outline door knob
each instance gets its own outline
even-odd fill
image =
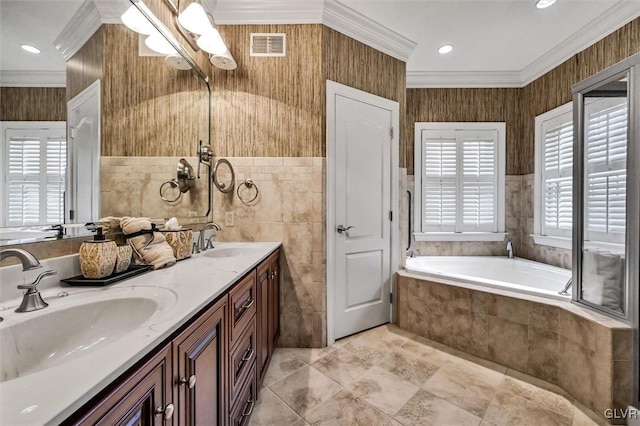
[[[354,228],[354,226],[349,226],[345,228],[343,225],[338,225],[337,230],[338,233],[343,234],[341,233],[346,232],[350,229]]]

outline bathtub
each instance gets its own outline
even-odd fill
[[[460,282],[562,300],[568,300],[571,296],[559,295],[571,277],[571,271],[569,270],[523,259],[492,256],[420,256],[422,257],[407,258],[405,269],[410,272],[426,276],[436,281],[448,284],[452,282]]]

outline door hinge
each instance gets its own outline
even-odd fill
[[[69,210],[69,220],[74,220],[75,218],[75,210],[71,209],[73,210]]]
[[[389,296],[389,300],[392,305],[393,303],[393,293],[390,293]]]
[[[391,211],[389,211],[389,220],[392,221],[393,221],[393,212]]]
[[[71,139],[75,138],[76,136],[76,132],[74,127],[70,127],[69,130],[70,131],[70,135],[69,135]]]
[[[390,138],[393,139],[394,137],[394,129],[392,126],[390,129]]]

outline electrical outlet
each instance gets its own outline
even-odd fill
[[[225,226],[234,226],[234,212],[232,211],[228,212],[225,212]]]

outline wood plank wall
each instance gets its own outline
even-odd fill
[[[461,88],[451,89],[433,88],[435,89],[407,89],[407,112],[404,132],[408,137],[408,142],[406,146],[405,162],[408,174],[413,174],[414,152],[414,122],[476,122],[480,121],[499,122],[506,122],[506,140],[507,174],[518,174],[522,163],[527,161],[521,157],[519,146],[522,136],[522,113],[523,107],[520,93],[522,89],[465,89]]]
[[[100,27],[78,52],[66,62],[67,86],[67,100],[70,100],[84,90],[96,80],[102,78],[103,74],[103,27]]]
[[[63,87],[59,88],[55,87],[51,88],[45,87],[0,87],[0,121],[66,121],[66,89]]]
[[[322,25],[229,25],[219,27],[220,32],[238,64],[237,70],[226,71],[213,67],[213,80],[214,151],[217,156],[227,157],[313,157],[324,156],[323,121],[325,104],[322,75]],[[250,34],[252,33],[286,33],[286,57],[250,57]]]
[[[407,118],[405,122],[405,132],[409,137],[406,153],[408,173],[413,175],[413,127],[415,122],[424,121],[507,121],[507,174],[520,175],[534,173],[534,128],[535,116],[572,101],[571,90],[572,85],[640,51],[640,18],[638,18],[576,55],[522,89],[407,89]]]
[[[400,122],[401,128],[405,121],[406,107],[406,63],[392,57],[338,32],[328,27],[323,26],[322,58],[323,62],[323,80],[327,79],[398,102],[400,109]],[[406,155],[408,139],[407,134],[403,129],[396,129],[400,134],[400,167],[406,167]],[[322,140],[323,144],[322,155],[325,156],[326,127],[324,123],[322,127],[323,133]],[[326,87],[323,81],[322,90],[322,99],[326,97]]]

